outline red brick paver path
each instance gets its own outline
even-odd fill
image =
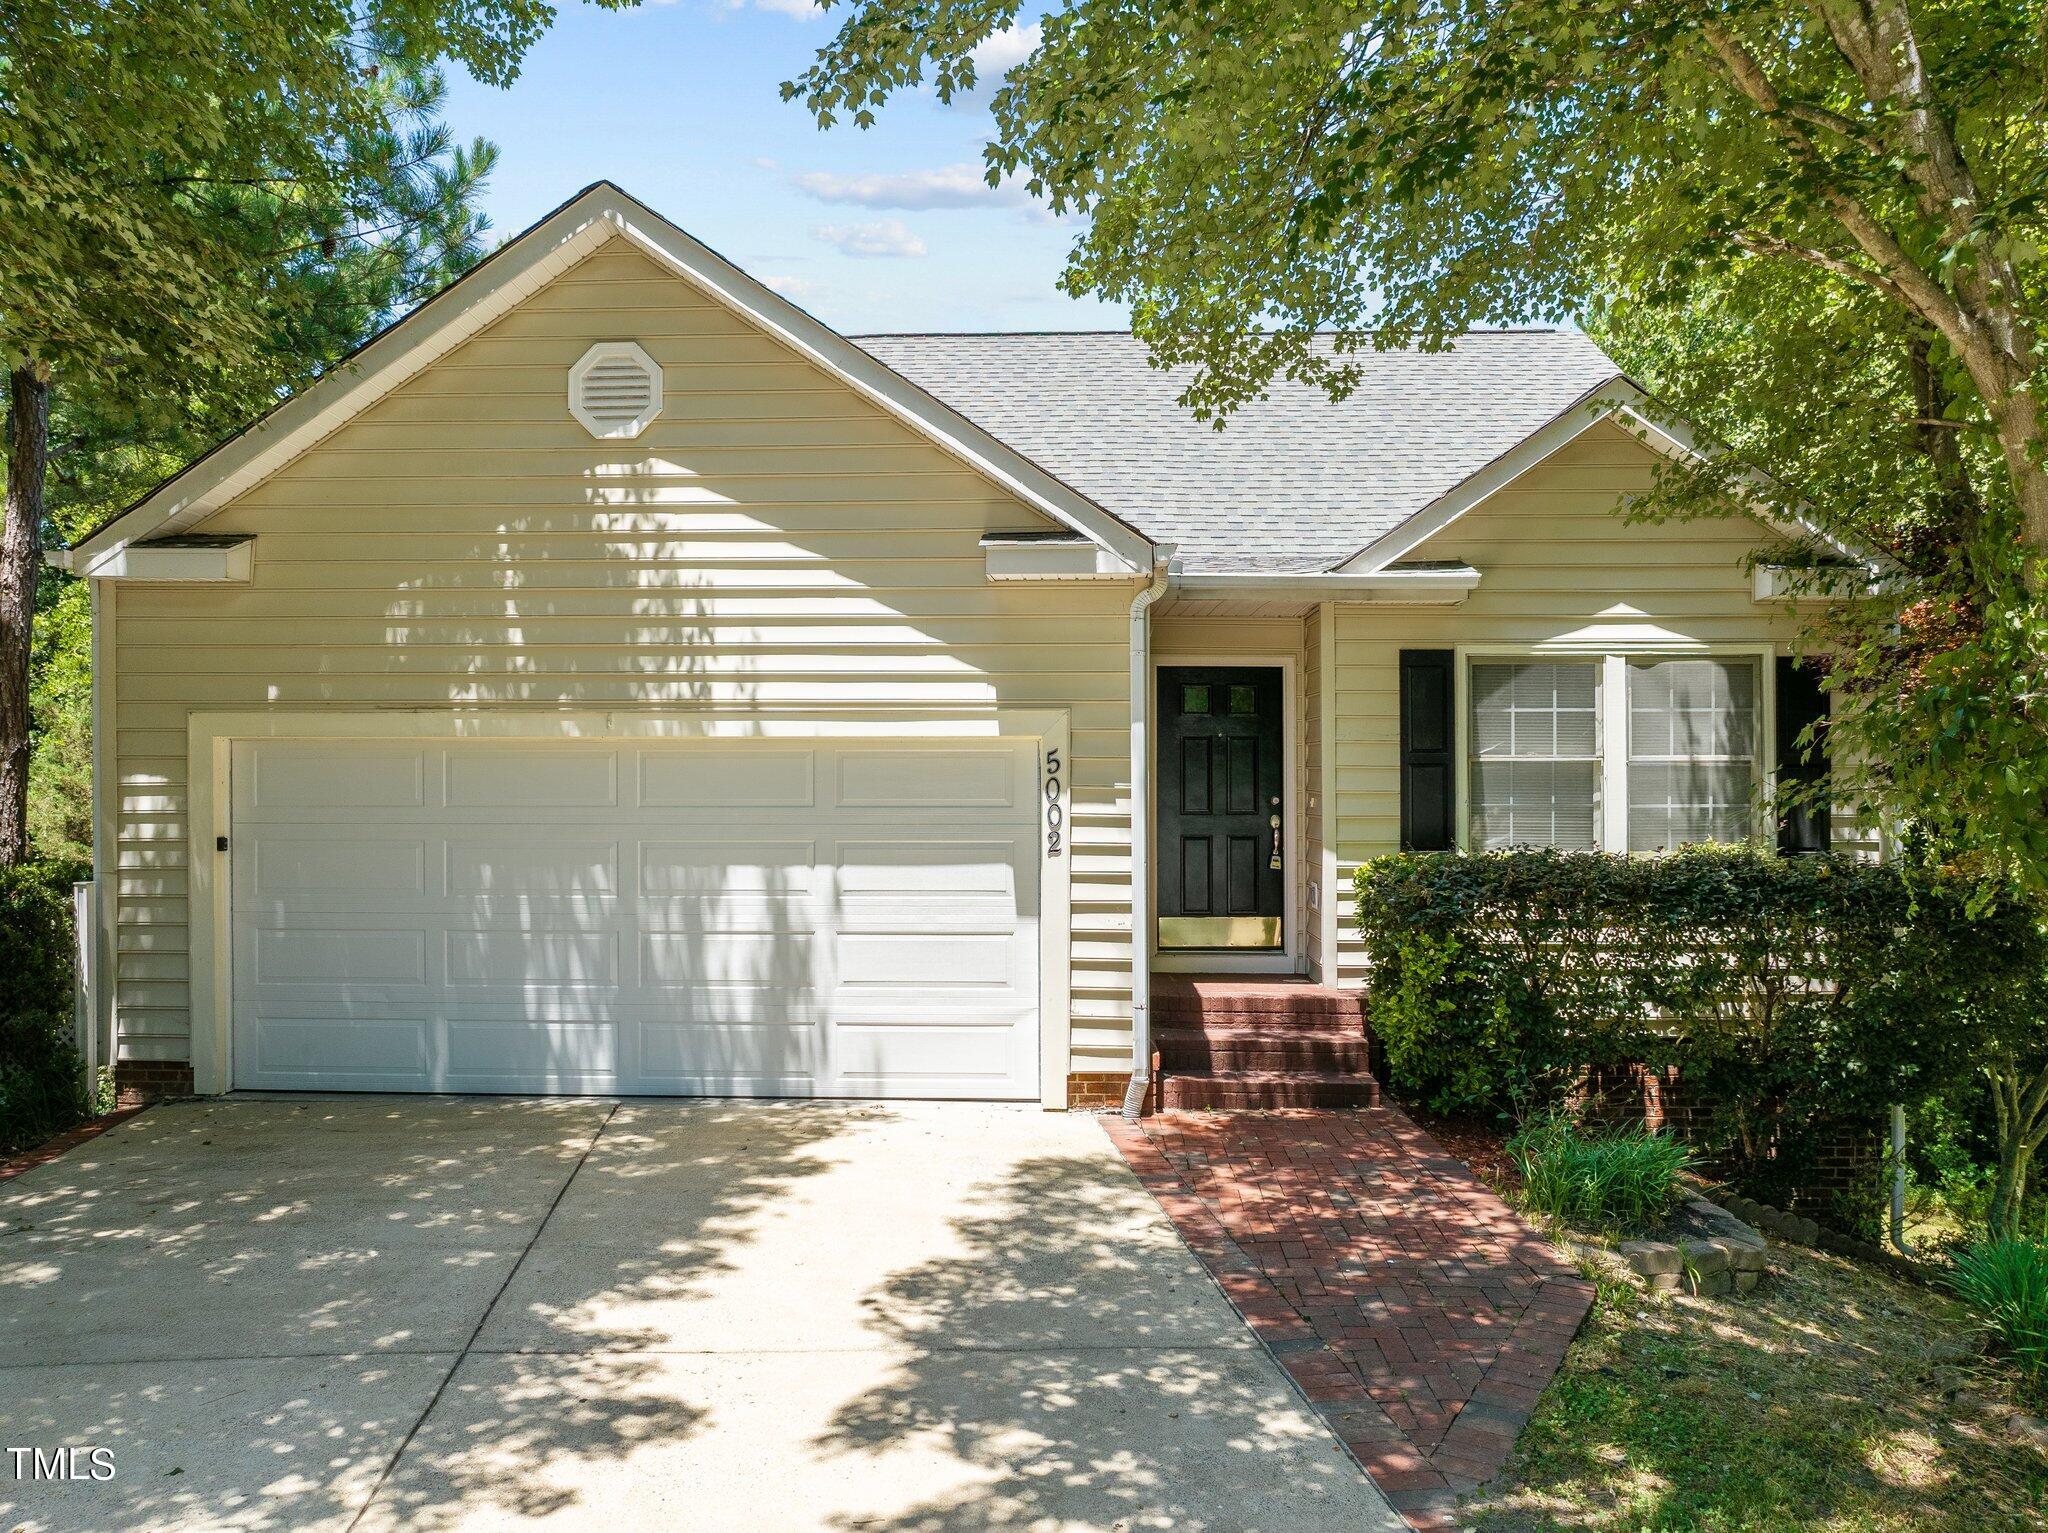
[[[1106,1118],[1111,1137],[1248,1323],[1410,1524],[1422,1529],[1454,1528],[1457,1499],[1500,1473],[1517,1435],[1590,1307],[1594,1288],[1479,1181],[1396,1108],[1334,1112],[1159,1114],[1138,1126]]]

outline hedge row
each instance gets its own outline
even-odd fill
[[[1848,1121],[1875,1122],[1889,1104],[1937,1091],[1972,1069],[1992,1036],[2041,1015],[2048,951],[2036,909],[1975,879],[1937,869],[1703,846],[1654,859],[1534,850],[1466,857],[1416,853],[1375,859],[1357,872],[1358,922],[1371,958],[1371,1015],[1395,1086],[1442,1111],[1479,1106],[1554,1106],[1590,1068],[1678,1065],[1689,1097],[1717,1104],[1721,1156],[1737,1168],[1756,1166],[1804,1129]]]
[[[72,864],[34,863],[0,868],[0,1154],[32,1146],[86,1119],[92,1108],[73,1034],[75,968],[71,886],[83,873]]]

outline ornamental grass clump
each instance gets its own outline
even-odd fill
[[[1633,1127],[1587,1133],[1559,1114],[1532,1119],[1506,1147],[1522,1181],[1525,1205],[1577,1226],[1628,1233],[1650,1229],[1661,1223],[1684,1197],[1682,1175],[1694,1162],[1689,1150],[1668,1136]]]
[[[1948,1280],[1954,1291],[1990,1328],[2032,1384],[2048,1383],[2048,1245],[2021,1238],[1983,1240],[1960,1253]]]

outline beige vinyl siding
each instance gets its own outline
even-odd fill
[[[998,708],[1067,709],[1072,731],[1073,1069],[1113,1069],[1128,1059],[1130,923],[1127,617],[1132,585],[990,585],[977,541],[986,530],[1046,527],[1040,515],[621,242],[612,242],[202,525],[203,532],[256,534],[255,576],[248,586],[126,586],[118,606],[118,1016],[124,1058],[187,1058],[186,729],[193,710],[332,707],[682,710],[753,717],[970,721]],[[597,339],[635,339],[664,369],[664,413],[638,439],[591,439],[566,410],[567,369]]]
[[[1647,448],[1611,424],[1590,431],[1424,543],[1412,559],[1464,559],[1483,573],[1480,586],[1463,604],[1436,609],[1338,605],[1328,662],[1335,665],[1336,814],[1341,892],[1338,928],[1341,978],[1361,983],[1365,966],[1353,919],[1352,876],[1361,860],[1399,848],[1398,657],[1401,648],[1548,647],[1567,653],[1687,641],[1705,645],[1789,645],[1798,623],[1784,604],[1757,604],[1747,563],[1751,551],[1772,544],[1769,531],[1741,516],[1676,523],[1631,523],[1613,510],[1624,495],[1648,488],[1657,461]]]

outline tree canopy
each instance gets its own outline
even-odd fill
[[[438,177],[465,173],[460,162],[445,166],[446,130],[431,125],[426,140],[403,131],[441,59],[453,59],[484,80],[505,81],[554,12],[540,0],[322,0],[292,5],[206,0],[0,0],[0,228],[0,347],[9,365],[126,373],[143,393],[157,380],[267,366],[295,338],[278,327],[280,301],[310,309],[319,287],[301,280],[314,260],[433,221]],[[411,180],[413,206],[393,201],[397,187]]]
[[[383,321],[479,257],[485,227],[475,197],[495,158],[487,144],[455,145],[439,116],[445,60],[488,82],[504,83],[555,13],[543,0],[226,0],[0,0],[0,335],[7,385],[7,497],[0,557],[0,864],[28,854],[32,626],[40,586],[51,632],[81,633],[35,568],[52,511],[92,503],[110,510],[160,472],[244,423],[341,357]],[[60,668],[40,668],[44,709],[76,710],[79,685],[51,688]]]
[[[1714,466],[1668,473],[1635,514],[1684,515],[1725,506],[1738,463],[1765,470],[1744,486],[1838,538],[1890,557],[1896,599],[1838,606],[1813,641],[1836,665],[1840,762],[1861,764],[1859,785],[1894,816],[2048,887],[2048,437],[2038,400],[2048,207],[2048,12],[2031,0],[1266,0],[1069,0],[1042,20],[1042,42],[995,90],[988,176],[1021,176],[1057,209],[1087,214],[1062,282],[1070,290],[1127,302],[1156,362],[1192,367],[1186,402],[1219,420],[1282,377],[1347,392],[1353,353],[1371,347],[1441,346],[1469,327],[1563,320],[1583,322],[1658,395],[1737,453]],[[825,122],[869,123],[895,92],[926,82],[944,99],[975,83],[974,48],[1027,17],[1017,0],[839,0],[845,20],[807,72],[784,88]]]
[[[2048,551],[2048,479],[2034,394],[2048,151],[2042,105],[2048,42],[2039,5],[1998,0],[1583,0],[1074,0],[1044,19],[1041,46],[995,92],[989,175],[1024,174],[1058,209],[1088,212],[1065,283],[1133,305],[1135,326],[1162,360],[1197,364],[1192,404],[1227,411],[1277,375],[1316,377],[1342,390],[1344,363],[1315,357],[1305,338],[1327,328],[1351,346],[1440,343],[1463,328],[1579,315],[1612,285],[1668,296],[1753,258],[1798,264],[1878,296],[1937,335],[1992,422],[2034,547]],[[1018,0],[848,0],[846,21],[809,71],[786,87],[824,121],[870,122],[891,93],[929,78],[943,99],[974,82],[973,48],[1020,17]]]

